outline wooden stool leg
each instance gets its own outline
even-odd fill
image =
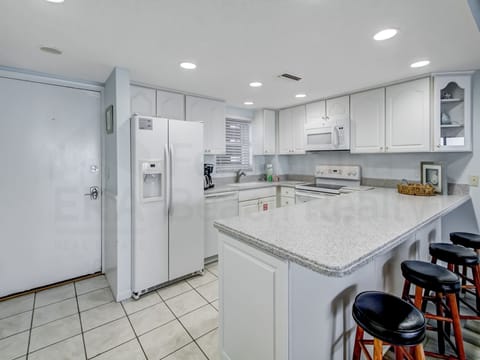
[[[382,345],[383,345],[382,341],[376,338],[374,338],[374,349],[373,360],[383,360],[383,349]]]
[[[395,360],[404,360],[404,354],[403,349],[399,346],[394,346],[395,356]]]
[[[423,300],[422,291],[423,290],[421,287],[417,286],[415,286],[415,297],[414,301],[415,307],[417,307],[420,311],[422,308],[422,298]]]
[[[476,301],[477,311],[480,312],[480,264],[476,265],[477,266],[472,267],[473,278],[475,287],[476,289]]]
[[[437,321],[437,332],[438,346],[438,350],[441,355],[445,354],[445,348],[444,327],[444,321],[438,320]],[[436,307],[437,315],[443,317],[444,313],[442,304],[443,296],[441,293],[437,293],[436,298]]]
[[[466,281],[468,267],[464,265],[462,267],[462,276],[463,274],[462,281],[462,293],[464,294],[466,293],[466,289],[465,287],[467,284],[467,279]]]
[[[415,346],[414,351],[414,359],[417,360],[425,360],[425,354],[423,349],[423,345],[422,344],[418,344],[420,345]]]
[[[447,302],[450,309],[453,321],[453,326],[455,341],[457,349],[458,355],[459,360],[466,360],[466,358],[463,341],[462,330],[459,313],[457,300],[456,298],[456,294],[447,294]]]
[[[364,329],[359,326],[357,326],[355,339],[353,355],[352,360],[360,360],[362,351],[360,344],[360,343],[363,339],[364,333]]]

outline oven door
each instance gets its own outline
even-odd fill
[[[337,196],[336,194],[326,193],[315,191],[308,191],[296,190],[295,195],[295,202],[296,204],[303,203],[315,200],[320,199],[328,198],[333,196]]]

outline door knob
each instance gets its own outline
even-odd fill
[[[99,188],[96,186],[91,186],[90,188],[90,192],[83,195],[85,196],[89,196],[91,200],[97,200],[99,195]]]

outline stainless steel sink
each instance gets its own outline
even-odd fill
[[[262,181],[264,182],[250,182],[238,183],[234,183],[228,184],[228,186],[235,187],[244,188],[262,186],[266,186],[273,183],[266,182]]]

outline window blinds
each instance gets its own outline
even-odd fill
[[[226,155],[217,155],[216,160],[217,170],[224,171],[234,171],[239,169],[243,169],[245,170],[250,169],[251,165],[250,156],[250,122],[226,118]]]

